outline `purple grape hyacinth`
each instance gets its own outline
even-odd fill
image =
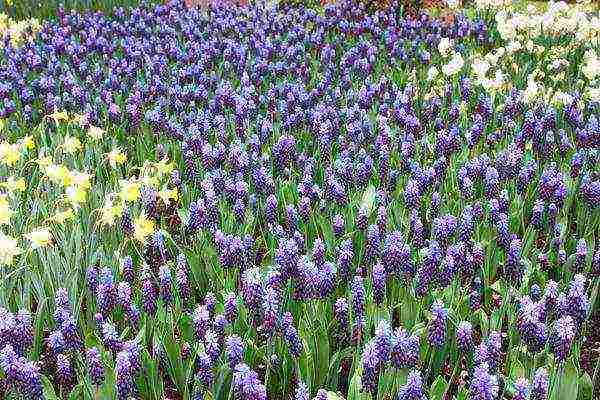
[[[436,347],[440,347],[444,345],[446,338],[448,311],[441,300],[435,300],[432,306],[431,311],[432,315],[428,326],[427,335],[428,340],[431,345]]]
[[[423,389],[423,382],[421,374],[419,371],[410,371],[407,378],[406,384],[399,389],[397,397],[398,400],[428,400]]]

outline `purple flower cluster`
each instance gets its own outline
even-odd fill
[[[7,385],[26,398],[33,399],[43,399],[42,378],[38,366],[34,363],[21,356],[16,353],[11,345],[6,345],[0,352],[0,366],[4,374]]]
[[[308,334],[326,334],[331,354],[357,353],[347,358],[360,362],[362,388],[376,397],[380,375],[389,367],[410,371],[397,399],[424,400],[432,371],[416,371],[457,343],[461,363],[469,363],[469,399],[495,400],[499,395],[498,376],[503,372],[505,319],[497,331],[482,328],[476,315],[491,318],[520,292],[516,329],[530,354],[551,351],[559,363],[571,356],[592,308],[589,291],[600,274],[600,252],[583,223],[600,205],[598,106],[576,95],[571,103],[556,109],[541,102],[524,104],[522,89],[492,95],[463,73],[454,81],[416,82],[406,71],[422,72],[440,61],[438,45],[449,38],[453,52],[467,57],[496,40],[485,22],[457,14],[447,20],[404,12],[398,1],[372,14],[354,0],[335,2],[317,12],[307,7],[212,6],[205,12],[186,7],[183,0],[173,0],[105,13],[60,12],[56,20],[44,22],[34,39],[18,45],[6,39],[0,51],[0,115],[9,138],[17,136],[15,126],[33,132],[42,122],[53,138],[63,133],[48,115],[61,111],[80,116],[73,132],[98,127],[115,134],[110,140],[123,148],[154,143],[153,155],[128,154],[133,164],[155,156],[174,165],[157,186],[140,177],[139,202],[123,201],[117,237],[125,241],[113,263],[86,268],[84,298],[71,298],[62,287],[55,292],[54,313],[43,342],[44,370],[64,393],[76,384],[81,353],[92,384],[100,387],[113,368],[118,399],[137,397],[136,377],[142,372],[140,355],[147,351],[156,359],[160,376],[171,386],[166,344],[157,339],[147,344],[148,335],[168,326],[184,361],[192,363],[199,397],[210,391],[227,364],[235,400],[266,400],[270,376],[294,381],[296,399],[307,400],[315,389],[305,375],[305,360],[321,361]],[[0,308],[0,346],[6,386],[27,398],[41,398],[41,376],[36,363],[25,360],[35,340],[30,313]],[[541,368],[531,381],[514,381],[515,399],[546,400],[549,374]],[[137,243],[137,216],[142,212],[157,228],[141,244]],[[92,325],[102,343],[86,350],[83,329]],[[421,360],[421,339],[428,341],[431,360]],[[164,199],[162,189],[178,189],[178,199]],[[520,287],[541,275],[545,286]],[[346,358],[342,358],[339,379],[349,374]],[[564,273],[573,280],[553,282]],[[317,400],[324,400],[328,393],[318,390]],[[254,347],[270,349],[255,355]],[[30,149],[41,158],[43,149]]]

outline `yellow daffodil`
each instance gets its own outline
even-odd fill
[[[123,153],[119,147],[115,147],[115,148],[111,150],[112,151],[106,154],[108,161],[112,168],[116,168],[116,166],[125,163],[126,159],[126,157],[125,153]]]
[[[20,140],[20,143],[23,148],[27,150],[31,150],[35,148],[35,142],[33,136],[29,135],[27,136],[26,136]]]
[[[99,210],[101,215],[99,221],[100,225],[105,226],[113,226],[115,222],[115,219],[121,215],[123,210],[123,206],[114,205],[111,199],[107,199],[103,207]]]
[[[53,159],[52,156],[44,156],[40,157],[36,160],[35,161],[38,166],[45,168],[49,166],[53,163]]]
[[[160,177],[170,174],[173,170],[173,162],[169,163],[167,159],[168,158],[163,158],[163,159],[155,164],[157,175]]]
[[[37,228],[24,236],[31,242],[31,244],[33,249],[43,248],[49,245],[52,241],[52,233],[48,228],[42,227],[41,228]]]
[[[129,180],[120,180],[121,191],[119,195],[123,201],[134,202],[140,197],[140,182],[131,179]]]
[[[87,120],[86,116],[83,114],[74,114],[72,118],[72,122],[78,125],[82,126],[86,124]]]
[[[0,194],[0,225],[9,225],[10,223],[10,219],[14,213],[14,212],[11,208],[7,198],[6,194]]]
[[[165,188],[159,192],[159,196],[163,201],[167,205],[171,199],[175,201],[177,201],[178,197],[178,192],[177,188],[170,189],[170,190]]]
[[[5,188],[11,193],[16,191],[21,192],[25,190],[26,186],[26,182],[24,178],[15,179],[13,176],[9,176],[6,181],[1,183],[0,186],[4,187]]]
[[[59,212],[52,216],[52,217],[48,218],[48,221],[61,225],[65,223],[66,221],[71,220],[75,217],[74,213],[72,209],[67,209],[67,210]]]
[[[18,247],[18,241],[11,237],[6,235],[2,232],[0,232],[0,265],[12,265],[15,257],[22,253],[22,249]]]
[[[139,241],[143,243],[147,237],[151,235],[154,231],[154,221],[145,217],[144,213],[135,219],[134,224],[134,237]]]
[[[98,127],[92,126],[90,126],[87,133],[88,133],[88,136],[95,140],[99,140],[102,139],[104,132],[104,130]]]
[[[64,110],[59,112],[57,111],[56,111],[48,116],[53,119],[56,124],[58,125],[59,122],[64,121],[68,121],[69,119],[68,113]]]
[[[62,146],[65,151],[70,154],[74,154],[75,153],[83,148],[83,146],[79,139],[75,137],[69,136],[67,136]]]
[[[148,174],[144,174],[140,177],[139,181],[143,186],[147,186],[156,187],[159,183],[157,178]]]
[[[20,148],[19,144],[11,144],[5,141],[0,143],[0,161],[6,165],[10,167],[10,166],[14,166],[21,157]]]
[[[74,171],[70,171],[70,174],[73,184],[83,189],[89,189],[91,186],[91,176],[90,174],[85,172],[76,171],[72,170]]]
[[[57,165],[55,164],[51,164],[45,168],[45,173],[51,181],[64,187],[70,186],[73,182],[73,176],[68,168],[61,164]]]
[[[82,204],[86,201],[87,193],[82,187],[74,185],[70,185],[65,191],[68,200],[74,205]]]

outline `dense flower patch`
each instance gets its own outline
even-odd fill
[[[441,20],[425,15],[408,16],[398,6],[368,14],[362,6],[351,2],[328,5],[320,12],[305,8],[279,9],[273,6],[213,7],[205,13],[173,0],[167,4],[115,10],[112,14],[60,12],[56,23],[4,24],[0,63],[0,305],[0,395],[10,398],[283,399],[593,399],[594,382],[600,379],[598,355],[598,288],[600,284],[600,71],[598,14],[553,2],[546,11],[493,8],[505,2],[477,1],[479,7]]]

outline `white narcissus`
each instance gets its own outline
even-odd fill
[[[432,81],[437,77],[439,73],[438,69],[434,66],[431,66],[428,71],[427,76],[427,80]]]
[[[593,49],[589,49],[584,56],[585,64],[582,68],[583,73],[590,81],[595,79],[596,77],[600,75],[600,60]]]
[[[52,233],[48,228],[42,227],[41,228],[37,228],[24,236],[31,242],[31,244],[33,249],[43,248],[49,245],[52,241]]]
[[[462,69],[464,65],[464,61],[460,53],[456,52],[453,56],[449,63],[443,66],[442,68],[442,72],[447,76],[452,76],[456,74]]]
[[[12,265],[14,257],[22,253],[22,249],[18,247],[18,243],[15,239],[0,232],[0,265]]]
[[[538,83],[535,80],[533,74],[530,74],[528,78],[528,82],[527,86],[523,92],[523,98],[526,103],[529,103],[534,102],[540,90]]]
[[[487,74],[491,67],[490,63],[484,59],[480,58],[475,58],[472,63],[472,64],[473,73],[479,78],[484,78]]]
[[[440,41],[437,46],[439,53],[443,56],[441,57],[446,57],[451,54],[450,53],[451,50],[453,46],[453,42],[449,39],[445,37],[444,37],[440,39]]]
[[[0,225],[8,225],[10,224],[10,220],[14,212],[11,208],[6,195],[4,194],[0,194]]]
[[[600,102],[600,87],[596,88],[589,88],[587,93],[590,99],[590,100]]]
[[[445,0],[446,3],[448,7],[454,10],[458,9],[461,5],[461,1],[459,0]]]

